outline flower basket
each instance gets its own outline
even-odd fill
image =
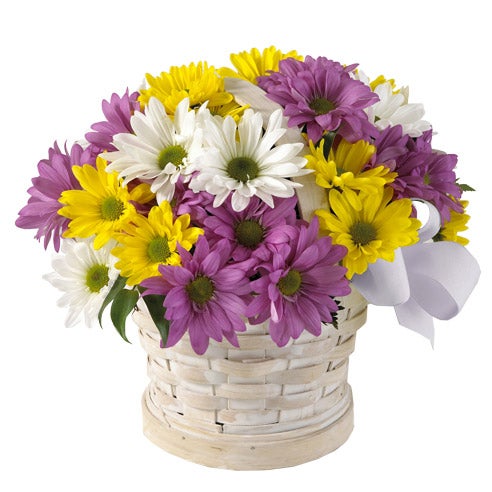
[[[241,470],[286,467],[316,459],[338,448],[354,428],[352,394],[347,380],[348,358],[354,347],[356,330],[365,322],[367,303],[394,307],[399,323],[433,340],[433,318],[449,319],[459,313],[481,274],[477,263],[464,246],[468,240],[460,235],[467,227],[465,191],[474,191],[455,177],[457,156],[433,149],[433,132],[420,104],[409,103],[408,90],[381,76],[371,81],[354,65],[346,65],[323,57],[315,58],[270,48],[230,55],[235,69],[212,67],[205,62],[173,67],[157,76],[147,75],[147,86],[102,102],[105,120],[92,125],[84,140],[62,150],[56,142],[38,166],[39,176],[33,179],[29,200],[15,223],[22,228],[37,230],[36,238],[55,247],[54,271],[44,278],[64,293],[58,303],[68,308],[67,327],[83,319],[88,326],[102,322],[106,307],[116,331],[127,341],[125,320],[133,313],[147,355],[150,381],[143,398],[144,432],[150,440],[171,453],[205,465]],[[421,223],[419,207],[428,207],[428,218]]]
[[[144,306],[133,315],[138,326],[142,345],[148,356],[148,373],[150,381],[142,400],[144,432],[148,439],[165,450],[188,460],[212,467],[240,470],[255,470],[288,467],[316,459],[336,449],[347,440],[353,429],[353,404],[351,388],[347,381],[349,357],[355,346],[356,331],[366,322],[367,302],[355,289],[351,294],[339,300],[345,308],[339,313],[338,325],[325,324],[319,338],[306,332],[284,347],[278,347],[269,336],[267,324],[249,325],[246,332],[239,335],[239,348],[226,343],[212,342],[204,355],[198,356],[193,350],[186,335],[176,346],[164,349],[160,348],[160,335]]]

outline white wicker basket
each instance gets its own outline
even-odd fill
[[[357,291],[341,299],[344,309],[338,313],[338,328],[324,324],[321,336],[315,337],[306,332],[283,348],[277,347],[268,334],[268,324],[248,327],[247,331],[239,336],[240,349],[225,343],[212,342],[204,356],[195,355],[186,336],[174,348],[160,349],[160,336],[149,315],[143,308],[133,315],[140,330],[141,343],[148,354],[148,373],[151,381],[143,396],[144,433],[154,443],[165,450],[191,461],[214,467],[241,470],[268,469],[292,466],[318,458],[336,449],[348,439],[353,427],[353,407],[351,389],[347,382],[348,358],[354,349],[356,331],[366,320],[367,302]]]

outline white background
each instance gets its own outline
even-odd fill
[[[341,491],[492,490],[490,471],[492,430],[491,380],[490,253],[491,140],[490,27],[483,1],[346,2],[194,1],[138,2],[88,1],[81,3],[46,1],[9,2],[0,8],[1,166],[2,177],[0,245],[1,249],[0,430],[0,491],[48,491],[238,490],[336,490]],[[141,433],[140,396],[146,384],[145,358],[133,327],[128,330],[132,345],[124,343],[109,325],[105,329],[63,328],[64,312],[55,306],[59,294],[40,276],[50,270],[50,254],[32,239],[33,231],[16,230],[13,225],[39,161],[56,138],[62,143],[82,137],[92,123],[101,119],[100,101],[113,93],[138,86],[145,72],[156,74],[174,64],[183,64],[204,59],[217,66],[227,64],[229,53],[273,44],[284,50],[297,49],[301,54],[324,55],[347,64],[357,62],[370,77],[382,73],[411,88],[411,101],[425,103],[427,117],[436,129],[435,147],[459,155],[458,176],[480,190],[469,197],[471,252],[479,259],[483,272],[479,285],[460,315],[450,322],[436,322],[436,350],[422,338],[398,325],[390,308],[371,308],[367,325],[360,330],[349,374],[355,397],[355,430],[346,445],[321,460],[290,469],[262,472],[234,472],[204,468],[169,455],[148,442]]]

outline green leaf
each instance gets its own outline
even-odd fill
[[[162,347],[166,344],[169,331],[169,321],[165,318],[165,314],[166,310],[163,304],[165,297],[161,295],[151,294],[142,297],[148,309],[153,321],[157,328],[161,336],[162,342]]]
[[[334,140],[336,136],[336,131],[328,131],[322,138],[323,141],[324,139],[323,153],[324,157],[328,160],[330,151],[333,145]]]
[[[459,186],[463,192],[470,191],[476,191],[475,189],[470,186],[466,184],[458,183]]]
[[[139,298],[139,293],[135,290],[123,289],[117,293],[112,303],[110,312],[112,321],[116,329],[123,339],[129,343],[130,343],[126,336],[125,327],[127,317],[134,309]]]
[[[119,292],[123,290],[126,284],[126,278],[120,275],[116,280],[107,295],[103,302],[98,314],[98,318],[101,328],[102,326],[102,317],[103,313],[106,308],[114,299]]]

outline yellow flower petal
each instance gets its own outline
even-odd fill
[[[418,239],[419,221],[410,217],[412,209],[410,199],[391,201],[394,193],[390,187],[376,193],[357,192],[347,189],[342,192],[335,189],[330,190],[329,199],[331,210],[316,210],[316,214],[320,219],[320,232],[332,237],[334,243],[346,246],[348,251],[341,263],[348,269],[346,277],[350,278],[355,274],[361,274],[365,272],[369,264],[376,262],[379,258],[393,262],[395,249],[416,243]]]
[[[438,241],[443,240],[456,242],[464,246],[468,244],[469,240],[459,235],[459,233],[468,229],[467,223],[471,217],[465,212],[469,202],[464,200],[459,201],[463,208],[462,214],[451,209],[450,214],[450,221],[444,223],[434,240]]]
[[[224,89],[223,78],[218,74],[216,69],[205,62],[198,62],[197,64],[193,63],[187,66],[172,66],[168,72],[162,72],[159,76],[155,77],[149,74],[145,75],[149,88],[141,90],[139,101],[145,106],[151,97],[155,97],[161,101],[165,108],[168,114],[174,114],[178,105],[183,99],[188,97],[190,100],[190,107],[198,106],[208,101],[208,105],[212,107],[224,105],[229,103],[233,100],[233,96]]]
[[[137,216],[133,222],[127,226],[124,233],[118,235],[119,245],[111,251],[119,260],[116,264],[122,275],[128,278],[127,285],[137,285],[145,279],[159,274],[158,266],[162,264],[171,265],[179,265],[181,261],[177,249],[178,243],[188,251],[195,244],[199,236],[204,233],[202,229],[194,227],[188,227],[190,223],[190,218],[188,214],[181,216],[174,220],[172,209],[168,201],[164,201],[158,206],[153,206],[147,217]]]
[[[385,186],[396,178],[397,174],[390,172],[390,169],[382,165],[363,170],[369,164],[376,148],[363,140],[353,143],[342,140],[337,144],[335,149],[330,149],[328,160],[324,154],[325,141],[322,139],[316,147],[311,140],[309,144],[310,154],[305,155],[307,162],[307,168],[315,170],[316,183],[320,186],[327,189],[336,188],[343,192],[349,189],[356,192],[375,193],[381,192]]]
[[[291,51],[287,53],[283,53],[272,45],[261,52],[256,48],[252,48],[249,52],[245,51],[235,54],[231,54],[230,59],[237,71],[234,71],[228,68],[223,68],[219,69],[219,73],[224,77],[234,77],[244,79],[256,84],[258,76],[268,75],[270,71],[278,71],[280,61],[286,58],[294,58],[298,60],[303,60],[302,56],[298,55],[296,51]]]
[[[350,143],[344,140],[341,140],[335,151],[331,150],[330,153],[330,159],[334,160],[337,164],[337,167],[346,171],[350,171],[355,175],[359,174],[367,163],[369,162],[376,149],[374,146],[363,140],[358,141],[354,143]]]
[[[106,173],[106,160],[98,157],[96,163],[96,168],[87,164],[82,166],[73,166],[73,171],[82,188],[81,190],[68,190],[63,192],[59,200],[64,206],[57,212],[63,216],[71,219],[63,237],[84,238],[95,235],[94,248],[99,249],[124,228],[133,218],[136,214],[135,208],[130,202],[131,197],[126,187],[122,187],[122,180],[117,178],[117,173]]]

